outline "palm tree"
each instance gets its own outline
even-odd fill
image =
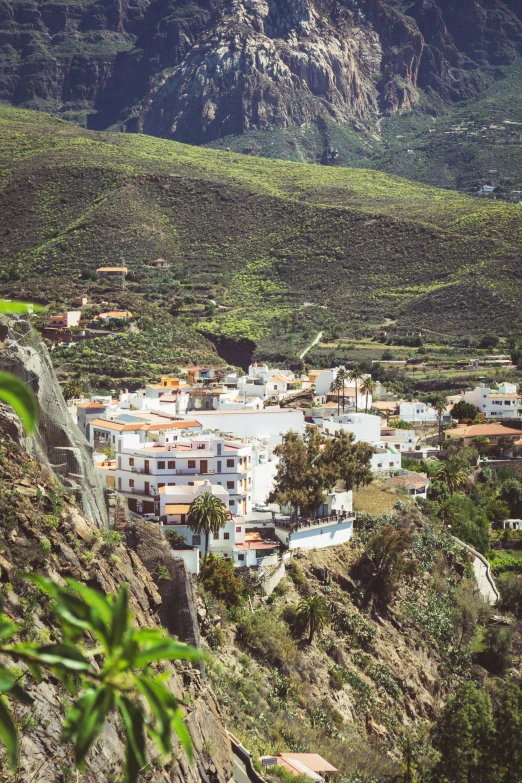
[[[330,391],[337,392],[337,398],[338,410],[337,414],[339,417],[340,411],[340,393],[344,386],[344,383],[341,377],[337,374],[333,381],[331,386]]]
[[[368,397],[373,396],[376,390],[377,386],[376,382],[369,376],[364,378],[361,387],[361,393],[365,395],[366,399],[365,412],[368,413]]]
[[[222,501],[216,496],[209,492],[205,492],[197,496],[190,505],[187,517],[187,525],[194,534],[205,535],[205,548],[202,572],[204,576],[210,541],[210,534],[218,533],[221,528],[226,524],[226,508]]]
[[[330,614],[328,606],[324,599],[320,595],[316,595],[302,599],[297,608],[296,616],[298,624],[301,630],[309,633],[309,643],[311,644],[316,633],[320,633],[328,623]]]
[[[341,366],[338,370],[336,378],[341,386],[342,394],[342,408],[344,414],[345,406],[345,386],[346,382],[349,378],[349,375],[345,368]]]
[[[441,462],[436,469],[434,475],[435,478],[445,483],[449,490],[451,497],[456,490],[467,482],[468,478],[468,472],[457,460],[446,460],[448,461]]]
[[[76,399],[83,397],[84,392],[81,385],[79,381],[73,380],[69,380],[65,385],[62,390],[63,395],[65,400]]]
[[[356,364],[348,375],[349,379],[355,381],[355,400],[356,414],[358,411],[358,381],[364,377],[360,366]]]

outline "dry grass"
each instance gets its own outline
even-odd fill
[[[377,483],[372,483],[371,485],[354,490],[353,497],[354,510],[357,512],[370,514],[376,516],[381,516],[391,513],[395,504],[399,499],[403,502],[412,502],[406,495],[396,493],[385,489]]]

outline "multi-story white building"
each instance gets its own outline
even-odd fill
[[[379,442],[381,439],[381,425],[382,419],[378,416],[362,413],[356,413],[350,414],[346,413],[323,420],[323,427],[325,431],[332,435],[337,435],[342,431],[349,432],[354,435],[355,442],[361,441],[371,443]]]
[[[159,492],[162,487],[185,485],[192,486],[197,481],[208,480],[211,484],[222,485],[229,494],[228,507],[231,513],[240,516],[250,514],[252,503],[252,445],[247,443],[205,433],[190,437],[165,432],[160,434],[157,442],[140,443],[140,435],[123,433],[116,438],[116,489],[127,497],[129,508],[138,513],[150,513],[159,514]]]
[[[517,388],[516,384],[506,383],[501,383],[496,390],[487,387],[483,384],[472,390],[465,391],[462,397],[463,400],[476,406],[479,412],[484,414],[486,418],[519,418],[522,414],[522,398],[517,392]]]
[[[438,415],[437,410],[430,405],[418,401],[408,402],[401,400],[399,403],[399,418],[407,423],[430,424],[438,424]]]

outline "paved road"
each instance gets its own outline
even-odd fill
[[[319,342],[323,335],[323,332],[319,332],[316,337],[307,348],[304,349],[304,350],[299,356],[300,359],[303,359],[306,354]]]
[[[240,760],[235,757],[234,759],[233,772],[234,781],[237,783],[250,783],[250,780],[247,774],[244,766]]]

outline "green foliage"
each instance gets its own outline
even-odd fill
[[[199,651],[170,639],[162,631],[144,628],[137,630],[131,625],[128,607],[128,589],[123,585],[117,594],[107,597],[71,579],[67,580],[67,590],[41,575],[29,574],[28,578],[52,599],[54,612],[61,629],[63,640],[57,643],[41,645],[35,642],[7,643],[17,631],[17,626],[4,621],[0,624],[1,652],[23,661],[37,681],[41,680],[42,669],[48,669],[74,695],[77,691],[77,679],[81,685],[80,695],[74,700],[66,716],[61,737],[62,743],[73,742],[75,763],[79,770],[84,770],[85,757],[102,730],[109,712],[116,710],[121,718],[126,739],[125,781],[137,783],[140,770],[146,763],[145,738],[146,734],[154,741],[163,757],[167,758],[171,751],[171,731],[176,732],[187,755],[191,758],[191,741],[177,700],[164,685],[162,676],[156,676],[150,667],[157,661],[196,660],[202,657]],[[11,768],[15,768],[18,757],[18,740],[15,726],[6,705],[0,700],[0,734],[6,747]],[[11,698],[30,704],[32,699],[4,666],[0,671],[0,690]],[[96,646],[86,645],[87,637],[96,639]],[[147,703],[150,713],[144,711],[142,700]]]
[[[390,419],[389,426],[396,429],[407,430],[412,430],[413,426],[409,423],[399,419]]]
[[[238,624],[237,631],[238,640],[257,655],[262,657],[274,666],[283,667],[294,664],[297,656],[297,647],[289,632],[287,625],[279,620],[269,610],[261,609],[242,618]]]
[[[170,574],[167,567],[164,564],[158,563],[156,569],[156,575],[159,580],[170,580]]]
[[[441,755],[434,771],[435,779],[445,783],[488,783],[491,779],[491,754],[494,736],[494,725],[492,705],[489,696],[473,683],[468,682],[459,687],[454,697],[450,699],[437,719],[433,737],[433,744]]]
[[[518,561],[519,567],[519,573],[515,575],[506,574],[496,582],[499,589],[501,597],[501,604],[504,610],[511,612],[518,618],[522,618],[522,561]]]
[[[456,419],[460,422],[467,421],[474,421],[477,416],[478,410],[475,406],[470,403],[465,402],[464,400],[461,400],[453,406],[451,413],[452,418]]]
[[[103,548],[109,553],[113,552],[117,547],[121,544],[122,540],[121,534],[116,531],[111,529],[101,531],[101,536],[103,543]]]
[[[190,505],[187,517],[187,524],[190,530],[197,534],[204,535],[205,539],[205,551],[202,572],[202,579],[205,573],[210,541],[210,535],[218,532],[226,525],[226,509],[222,501],[215,495],[209,492],[205,492],[197,496]]]
[[[309,633],[309,641],[311,644],[316,633],[321,633],[329,622],[330,618],[330,612],[327,604],[321,595],[318,594],[302,599],[298,606],[296,613],[296,621],[298,629],[303,633]]]
[[[245,589],[242,580],[236,576],[233,561],[222,558],[218,558],[211,553],[208,558],[207,565],[204,573],[201,578],[201,585],[204,590],[210,593],[216,598],[223,601],[228,608],[240,606],[244,602],[245,594]]]
[[[398,589],[403,578],[412,576],[416,572],[417,566],[412,556],[413,535],[407,528],[397,528],[391,524],[385,524],[382,528],[376,531],[369,540],[365,550],[366,563],[370,564],[369,575],[374,593],[383,603],[389,603]]]
[[[186,537],[181,535],[177,531],[173,530],[166,530],[165,533],[167,540],[172,548],[175,549],[179,547],[183,547],[186,543]]]
[[[468,471],[462,466],[458,460],[454,459],[440,462],[437,467],[434,474],[435,479],[445,484],[448,488],[451,496],[456,490],[466,484],[468,480]]]

